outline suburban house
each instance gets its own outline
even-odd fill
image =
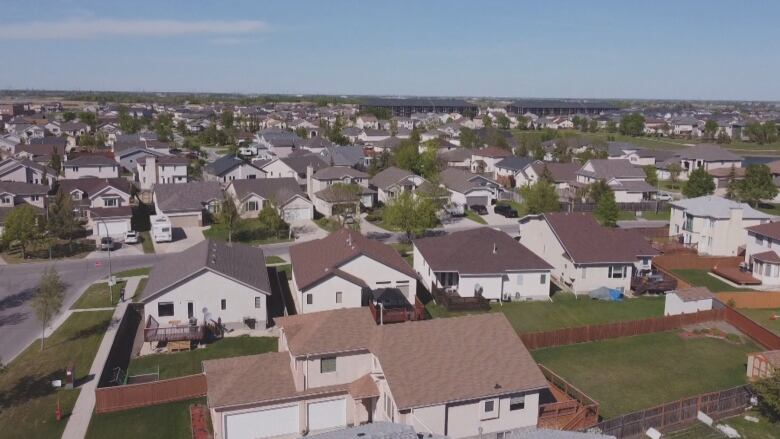
[[[287,222],[295,220],[309,220],[313,219],[314,206],[301,189],[296,179],[288,177],[242,180],[233,180],[226,189],[226,193],[232,197],[240,213],[242,218],[255,218],[266,205],[270,204],[277,210],[282,218]]]
[[[522,174],[517,175],[518,179],[517,184],[518,186],[534,184],[545,174],[559,192],[567,190],[575,185],[577,178],[577,173],[581,167],[578,163],[562,163],[537,161],[525,170],[525,178],[528,180],[521,180]]]
[[[528,215],[520,220],[520,242],[537,255],[553,266],[552,273],[553,279],[569,287],[576,295],[589,293],[603,287],[628,293],[632,276],[650,272],[652,268],[652,258],[659,254],[636,230],[607,228],[599,225],[590,213],[546,213],[538,215]]]
[[[503,232],[486,227],[451,233],[446,235],[415,240],[413,244],[414,270],[426,287],[441,289],[463,296],[473,297],[478,295],[490,300],[547,300],[550,295],[550,274],[552,267],[541,258]]]
[[[494,170],[494,179],[505,187],[510,188],[519,187],[523,185],[522,183],[528,182],[529,178],[526,171],[535,161],[529,157],[520,157],[511,155],[495,163]]]
[[[327,148],[320,152],[320,155],[325,162],[330,166],[360,167],[364,168],[368,165],[368,161],[365,155],[363,148],[358,146],[336,146]]]
[[[121,167],[131,172],[135,172],[137,168],[137,163],[149,157],[161,157],[169,155],[148,148],[143,143],[139,144],[134,144],[130,145],[120,144],[115,145],[113,149],[115,158],[116,161],[120,163]]]
[[[188,179],[187,170],[190,161],[186,157],[172,156],[148,156],[137,160],[134,179],[139,185],[141,190],[150,190],[156,184],[172,184],[187,183]]]
[[[443,151],[439,150],[438,156],[443,163],[449,168],[455,168],[469,170],[471,165],[471,159],[472,153],[470,149],[464,148],[455,148],[455,149]]]
[[[658,190],[645,181],[646,175],[643,169],[633,165],[628,159],[592,159],[585,163],[577,173],[577,182],[581,185],[587,185],[599,180],[605,181],[614,193],[616,202],[629,203],[636,203],[650,198],[650,196]]]
[[[326,216],[333,216],[334,208],[341,205],[354,206],[359,203],[367,207],[373,207],[376,192],[368,187],[369,175],[356,169],[342,166],[331,166],[322,168],[315,172],[312,167],[307,167],[307,192],[317,211]],[[355,192],[342,191],[333,187],[337,184],[355,185]]]
[[[669,236],[678,237],[680,243],[696,249],[699,254],[715,256],[735,256],[739,254],[740,248],[745,246],[748,235],[746,228],[770,222],[772,216],[754,209],[747,204],[716,196],[705,196],[695,198],[678,200],[670,203],[671,211],[669,226]]]
[[[308,153],[307,154],[297,155],[272,160],[259,168],[266,173],[266,178],[294,178],[300,186],[305,188],[307,183],[306,172],[310,165],[315,172],[322,168],[327,167],[326,163],[319,155]]]
[[[234,180],[264,178],[266,173],[254,165],[239,158],[233,155],[226,155],[206,165],[203,169],[203,179],[206,181],[226,183]]]
[[[724,149],[717,145],[709,144],[697,144],[681,151],[677,154],[682,171],[680,175],[680,180],[687,180],[689,173],[698,168],[704,168],[707,172],[717,169],[724,168],[729,169],[733,167],[738,168],[742,166],[742,157]]]
[[[628,160],[632,165],[639,166],[655,165],[656,157],[652,150],[641,149],[634,144],[630,143],[618,142],[611,141],[607,143],[607,148],[608,158],[614,160]]]
[[[767,223],[746,227],[747,237],[745,241],[745,261],[751,269],[753,277],[761,281],[762,285],[780,285],[780,256],[778,252],[780,249],[780,222],[769,222]]]
[[[87,220],[87,227],[95,236],[109,236],[113,238],[124,238],[124,234],[131,229],[132,208],[130,203],[132,190],[132,184],[124,178],[84,178],[73,180],[63,180],[59,183],[58,190],[68,194],[72,201],[74,210],[78,217]]]
[[[480,174],[485,173],[493,175],[496,169],[496,164],[500,161],[512,155],[512,151],[493,146],[492,146],[479,149],[472,152],[470,165],[471,167],[471,172]]]
[[[57,180],[57,172],[53,169],[45,164],[41,164],[25,159],[9,158],[5,160],[0,160],[0,181],[7,181],[22,182],[36,184],[47,184],[51,187]]]
[[[23,182],[5,181],[0,181],[0,207],[7,208],[22,204],[28,204],[35,207],[43,209],[47,206],[47,194],[49,191],[49,187],[45,185],[41,185]]]
[[[394,198],[398,195],[404,192],[413,192],[426,181],[424,178],[406,170],[391,166],[374,175],[369,182],[370,187],[376,190],[379,202],[386,203]]]
[[[239,243],[228,243],[207,239],[181,252],[177,258],[167,258],[157,261],[150,273],[147,284],[137,299],[143,306],[146,323],[145,336],[146,341],[167,341],[166,337],[178,329],[185,328],[184,332],[194,339],[203,334],[203,325],[215,325],[219,322],[228,328],[265,327],[270,318],[268,302],[272,293],[262,249]]]
[[[369,304],[373,294],[380,295],[387,289],[392,289],[406,300],[400,303],[387,305],[407,309],[416,303],[417,279],[414,271],[394,248],[375,240],[368,239],[358,232],[343,228],[321,239],[296,244],[290,247],[290,259],[293,269],[291,289],[298,314],[334,309],[361,307]]]
[[[377,325],[367,309],[354,308],[295,315],[275,319],[280,330],[279,352],[204,361],[208,392],[208,403],[216,439],[242,439],[272,437],[288,438],[372,422],[389,422],[411,426],[425,436],[461,438],[536,426],[539,414],[540,393],[548,388],[547,381],[505,317],[499,313],[419,321],[393,325]]]
[[[374,115],[370,114],[364,114],[357,117],[355,126],[361,130],[369,128],[372,129],[379,129],[379,121]]]
[[[501,190],[500,184],[491,179],[481,175],[473,174],[465,170],[453,168],[447,168],[441,172],[439,176],[440,182],[451,194],[451,201],[455,204],[461,206],[467,206],[478,205],[489,206],[496,199]]]
[[[153,199],[158,215],[164,215],[168,217],[173,227],[185,228],[190,227],[201,227],[211,223],[212,216],[218,212],[223,198],[223,193],[219,182],[212,181],[195,181],[182,184],[158,184],[153,187]]]
[[[62,164],[64,179],[76,179],[89,177],[104,178],[114,178],[119,177],[120,173],[119,164],[115,161],[103,155],[93,154],[95,155],[82,155],[64,162]]]

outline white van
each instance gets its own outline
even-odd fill
[[[169,220],[166,216],[161,215],[159,216],[150,216],[151,228],[151,235],[153,240],[158,243],[163,242],[172,242],[172,228],[171,224]]]

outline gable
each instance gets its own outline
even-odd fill
[[[383,281],[406,280],[410,276],[373,258],[364,254],[360,254],[355,257],[344,262],[338,268],[342,271],[355,276],[361,279],[368,279],[372,281]]]

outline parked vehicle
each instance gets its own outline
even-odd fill
[[[124,243],[129,244],[135,244],[139,243],[140,237],[138,232],[131,230],[125,233]]]
[[[517,218],[518,214],[517,210],[508,205],[504,204],[497,204],[494,209],[495,213],[503,216],[507,218]]]
[[[114,242],[113,238],[109,237],[101,237],[100,239],[100,243],[99,247],[101,251],[108,251],[112,250],[114,246]]]
[[[483,205],[472,205],[468,208],[479,215],[487,215],[488,213],[487,208]]]
[[[172,242],[172,226],[169,220],[166,216],[150,216],[151,228],[151,235],[155,243],[156,242]]]
[[[656,194],[655,199],[659,201],[671,201],[673,200],[673,196],[669,193],[665,192],[660,192]]]

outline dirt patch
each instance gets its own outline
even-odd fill
[[[681,338],[686,339],[700,338],[707,337],[720,339],[729,343],[740,344],[744,344],[744,336],[740,331],[731,325],[725,322],[708,322],[700,324],[690,325],[683,328],[677,333]]]
[[[206,406],[202,404],[194,404],[190,406],[191,426],[193,439],[213,439],[213,435],[211,430],[209,421],[208,410]]]

